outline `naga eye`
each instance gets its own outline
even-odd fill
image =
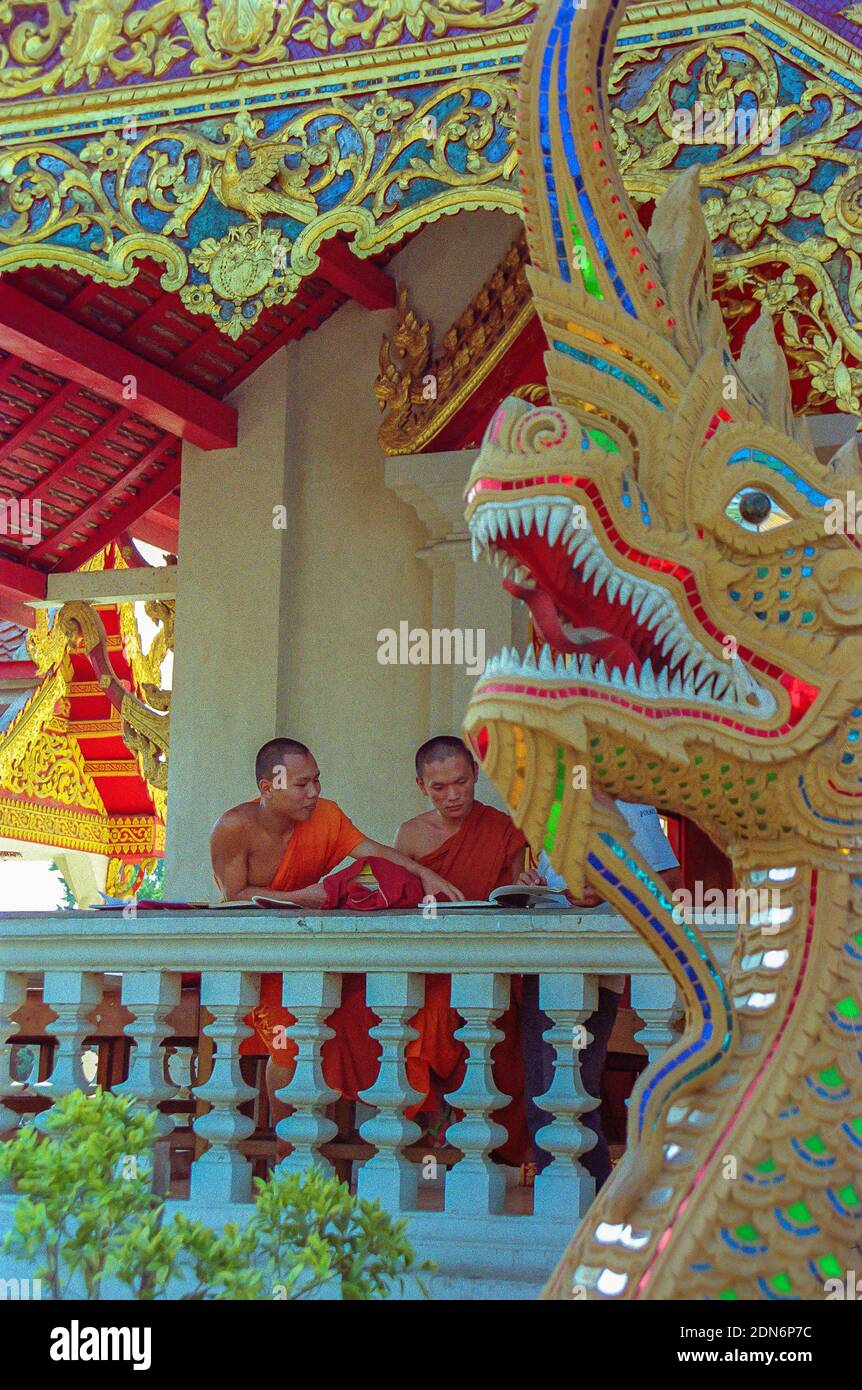
[[[767,492],[751,487],[742,488],[731,500],[726,507],[726,515],[732,520],[746,530],[756,532],[764,532],[790,523],[793,519]]]

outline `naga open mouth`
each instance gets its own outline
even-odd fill
[[[484,675],[529,675],[548,681],[577,677],[597,686],[628,690],[652,701],[677,697],[766,720],[778,708],[772,692],[753,678],[741,657],[712,654],[691,632],[668,590],[654,581],[627,573],[607,554],[591,528],[585,509],[563,496],[536,494],[505,502],[496,499],[479,505],[469,518],[474,560],[484,552],[504,572],[504,588],[529,606],[538,636],[545,644],[537,663],[531,646],[523,659],[506,649],[489,662]],[[471,492],[471,498],[483,489],[481,480]],[[549,647],[558,653],[555,662]]]

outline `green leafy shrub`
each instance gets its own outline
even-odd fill
[[[40,1123],[42,1132],[28,1124],[0,1149],[0,1177],[10,1179],[19,1195],[13,1226],[0,1248],[39,1264],[34,1270],[50,1298],[65,1299],[76,1276],[83,1282],[88,1299],[99,1299],[106,1278],[117,1278],[139,1299],[156,1299],[181,1280],[183,1299],[301,1299],[327,1288],[344,1299],[384,1298],[411,1273],[425,1292],[420,1275],[434,1266],[417,1263],[402,1220],[393,1220],[378,1203],[354,1199],[346,1185],[316,1168],[257,1181],[254,1211],[244,1228],[230,1222],[218,1231],[177,1211],[168,1221],[165,1203],[150,1189],[150,1155],[154,1132],[154,1117],[137,1109],[134,1100],[98,1090],[91,1096],[77,1090],[60,1099]]]

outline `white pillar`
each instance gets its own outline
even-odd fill
[[[328,1087],[323,1074],[322,1045],[336,1034],[324,1021],[340,1004],[342,977],[338,972],[295,972],[283,978],[283,1001],[297,1021],[287,1029],[288,1036],[298,1044],[295,1071],[289,1083],[276,1092],[278,1099],[295,1107],[295,1113],[278,1121],[276,1132],[277,1138],[292,1145],[292,1152],[278,1163],[276,1173],[301,1172],[315,1163],[328,1174],[333,1172],[332,1164],[320,1152],[321,1146],[336,1137],[337,1125],[324,1114],[327,1107],[338,1098],[338,1092]]]
[[[200,1004],[213,1015],[213,1021],[202,1030],[217,1043],[210,1076],[205,1084],[195,1087],[195,1098],[210,1103],[212,1109],[196,1119],[193,1127],[196,1135],[209,1142],[210,1148],[192,1164],[190,1191],[192,1199],[205,1205],[248,1201],[252,1188],[252,1168],[238,1146],[254,1132],[254,1121],[239,1112],[239,1106],[255,1097],[256,1091],[242,1079],[238,1046],[252,1031],[242,1020],[259,999],[259,975],[255,973],[203,971]]]
[[[493,1048],[505,1035],[492,1023],[507,1007],[510,991],[510,977],[495,973],[452,974],[451,1005],[465,1018],[465,1024],[455,1032],[455,1038],[467,1045],[468,1055],[464,1079],[457,1091],[445,1094],[452,1107],[465,1111],[464,1119],[449,1125],[446,1134],[447,1142],[462,1150],[464,1157],[446,1174],[445,1212],[469,1215],[498,1214],[502,1212],[505,1198],[505,1172],[502,1164],[495,1164],[488,1155],[506,1139],[506,1130],[492,1118],[492,1112],[504,1106],[510,1098],[499,1091],[493,1080],[491,1055]]]
[[[360,1093],[362,1100],[377,1108],[377,1113],[362,1124],[360,1131],[362,1139],[376,1147],[377,1152],[358,1169],[357,1192],[360,1197],[379,1200],[389,1211],[407,1211],[416,1207],[419,1167],[404,1156],[403,1149],[421,1137],[421,1127],[403,1114],[404,1109],[420,1100],[421,1096],[410,1085],[407,1077],[405,1051],[407,1044],[419,1035],[408,1021],[422,1005],[424,992],[422,976],[411,972],[369,973],[366,986],[366,1003],[382,1022],[370,1029],[370,1035],[382,1043],[379,1074],[373,1085]]]
[[[650,1063],[656,1061],[679,1036],[671,1025],[679,1015],[676,984],[670,975],[631,975],[631,1006],[644,1022],[644,1027],[634,1034],[635,1039],[646,1049]]]
[[[463,491],[478,450],[457,450],[388,458],[386,465],[386,485],[413,508],[429,530],[430,540],[418,553],[433,571],[432,621],[435,628],[482,631],[485,661],[505,644],[526,648],[528,629],[526,610],[503,589],[501,572],[485,560],[473,562],[469,535],[465,524]],[[447,733],[458,735],[479,673],[462,666],[431,666],[428,736]],[[505,810],[497,789],[480,774],[479,798]]]
[[[216,895],[211,873],[208,841],[212,826],[225,809],[255,796],[254,755],[263,742],[279,733],[281,677],[288,658],[285,628],[284,575],[292,544],[290,471],[287,425],[285,352],[278,352],[230,397],[239,414],[239,441],[236,449],[208,452],[184,444],[175,648],[169,769],[166,881],[167,898],[212,898]],[[287,507],[287,530],[274,528],[274,507]]]
[[[595,1108],[598,1098],[590,1096],[584,1088],[580,1070],[585,1044],[592,1040],[584,1025],[596,1009],[598,996],[596,977],[583,975],[541,975],[539,985],[539,1006],[552,1019],[552,1027],[542,1035],[555,1049],[553,1076],[548,1091],[536,1099],[536,1104],[550,1114],[550,1120],[536,1135],[537,1144],[553,1156],[553,1161],[536,1177],[534,1191],[534,1213],[575,1222],[586,1210],[595,1194],[595,1181],[580,1162],[580,1158],[596,1144],[596,1133],[581,1123],[581,1116]]]

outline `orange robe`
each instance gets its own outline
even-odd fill
[[[476,801],[467,819],[453,836],[419,861],[452,883],[471,899],[486,899],[494,888],[512,882],[512,856],[526,848],[526,838],[506,814]],[[459,1014],[450,1007],[451,975],[426,975],[425,1006],[410,1020],[421,1036],[409,1043],[406,1050],[407,1075],[412,1087],[424,1097],[406,1112],[411,1117],[420,1112],[437,1112],[442,1106],[444,1093],[454,1091],[463,1081],[466,1048],[452,1036],[460,1024]],[[525,1147],[527,1126],[523,1117],[523,1067],[516,1024],[521,978],[516,976],[513,982],[514,1002],[496,1023],[504,1030],[504,1039],[493,1049],[494,1075],[499,1089],[513,1099],[505,1108],[494,1112],[494,1119],[506,1125],[510,1137],[499,1153],[507,1161],[516,1161],[512,1155]]]
[[[342,1004],[326,1019],[337,1035],[322,1046],[323,1075],[330,1086],[354,1100],[358,1091],[371,1086],[375,1080],[380,1048],[368,1032],[379,1020],[365,1005],[364,976],[347,973],[342,980]],[[310,820],[296,823],[270,888],[289,893],[312,885],[340,863],[365,837],[333,802],[320,797]],[[243,1020],[254,1029],[273,1061],[294,1071],[298,1045],[275,1028],[285,1029],[297,1020],[282,1004],[282,975],[262,974],[260,1004]],[[260,1054],[260,1045],[254,1037],[245,1039],[240,1047],[240,1054]]]

